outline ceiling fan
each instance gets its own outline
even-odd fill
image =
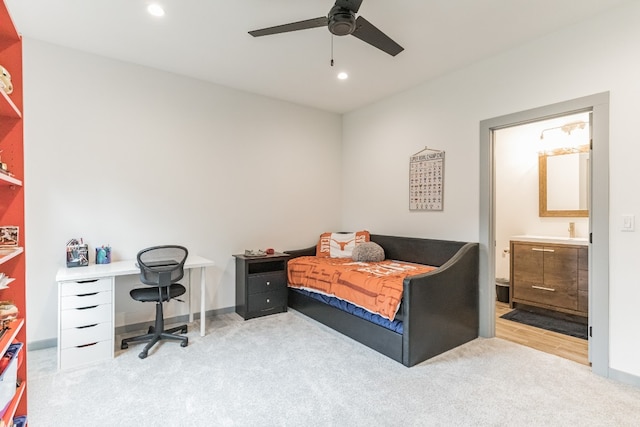
[[[363,0],[337,0],[334,5],[330,10],[327,16],[281,25],[250,31],[249,34],[256,37],[327,26],[331,33],[338,36],[352,35],[365,42],[387,53],[393,57],[405,49],[398,44],[372,24],[361,16],[355,16],[359,9]]]

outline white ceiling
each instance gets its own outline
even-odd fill
[[[406,49],[397,56],[392,57],[351,36],[334,37],[334,67],[330,66],[332,36],[326,27],[255,38],[246,31],[327,15],[335,0],[157,0],[167,11],[163,18],[152,17],[145,10],[151,0],[5,0],[19,30],[24,36],[105,56],[164,70],[247,91],[339,113],[350,111],[433,78],[598,14],[627,0],[364,0],[358,12]],[[335,77],[339,71],[347,71],[351,78],[341,82]]]

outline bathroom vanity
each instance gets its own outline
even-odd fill
[[[584,317],[588,317],[588,240],[583,238],[564,238],[540,236],[513,236],[510,243],[511,262],[510,266],[511,306],[526,305]]]

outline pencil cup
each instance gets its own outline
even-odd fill
[[[109,264],[111,261],[111,248],[109,247],[104,247],[104,246],[100,248],[96,248],[96,264]]]

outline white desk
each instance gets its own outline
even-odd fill
[[[60,268],[55,276],[58,288],[58,368],[63,369],[82,365],[91,362],[104,359],[108,354],[113,357],[115,321],[113,321],[115,310],[115,278],[119,276],[138,275],[140,271],[135,260],[115,261],[109,264],[96,264],[83,267]],[[196,255],[189,255],[184,265],[184,269],[200,269],[200,335],[205,336],[205,313],[206,291],[205,268],[214,265],[212,261]],[[189,291],[189,322],[193,322],[194,316],[191,300],[192,293]],[[189,290],[191,284],[189,279]]]

